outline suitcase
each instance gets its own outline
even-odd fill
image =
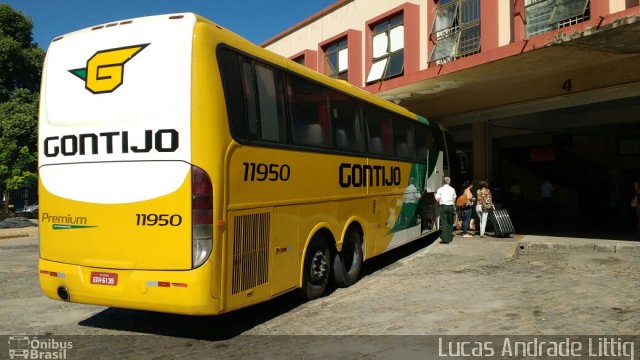
[[[495,237],[510,237],[510,235],[516,233],[512,222],[506,209],[492,209],[489,213],[489,219],[492,225],[495,232]]]

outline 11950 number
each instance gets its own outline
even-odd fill
[[[182,221],[181,215],[177,214],[136,214],[136,226],[177,226],[181,225]]]
[[[244,174],[243,181],[289,181],[291,171],[289,165],[283,164],[249,163],[245,162],[243,163],[244,169]]]

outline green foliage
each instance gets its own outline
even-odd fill
[[[29,18],[5,4],[0,4],[0,192],[4,193],[8,190],[12,190],[35,185],[37,180],[37,129],[39,86],[45,52],[33,43],[32,32],[32,23]]]
[[[43,50],[36,44],[32,42],[32,24],[30,19],[5,4],[0,4],[0,102],[7,101],[10,97],[12,92],[20,88],[25,88],[37,92],[39,88],[42,66],[45,54]]]
[[[16,11],[6,4],[0,4],[0,31],[6,36],[13,39],[19,43],[22,48],[30,47],[32,43],[32,31],[33,25],[31,19]]]
[[[0,104],[0,190],[12,190],[35,185],[37,162],[37,112],[38,106],[37,95],[25,89],[17,89],[10,100]]]

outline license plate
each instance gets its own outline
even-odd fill
[[[116,273],[96,272],[92,272],[91,275],[91,283],[94,284],[102,285],[117,286],[118,276]]]

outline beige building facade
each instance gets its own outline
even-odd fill
[[[528,207],[540,201],[539,184],[546,178],[557,186],[558,211],[564,215],[581,215],[593,202],[604,209],[616,209],[618,213],[626,213],[632,189],[632,179],[640,174],[640,5],[637,0],[340,0],[263,43],[263,47],[327,75],[340,78],[442,124],[453,132],[468,179],[487,179],[502,185],[505,204],[509,201],[508,190],[513,180],[518,181],[526,194]]]

